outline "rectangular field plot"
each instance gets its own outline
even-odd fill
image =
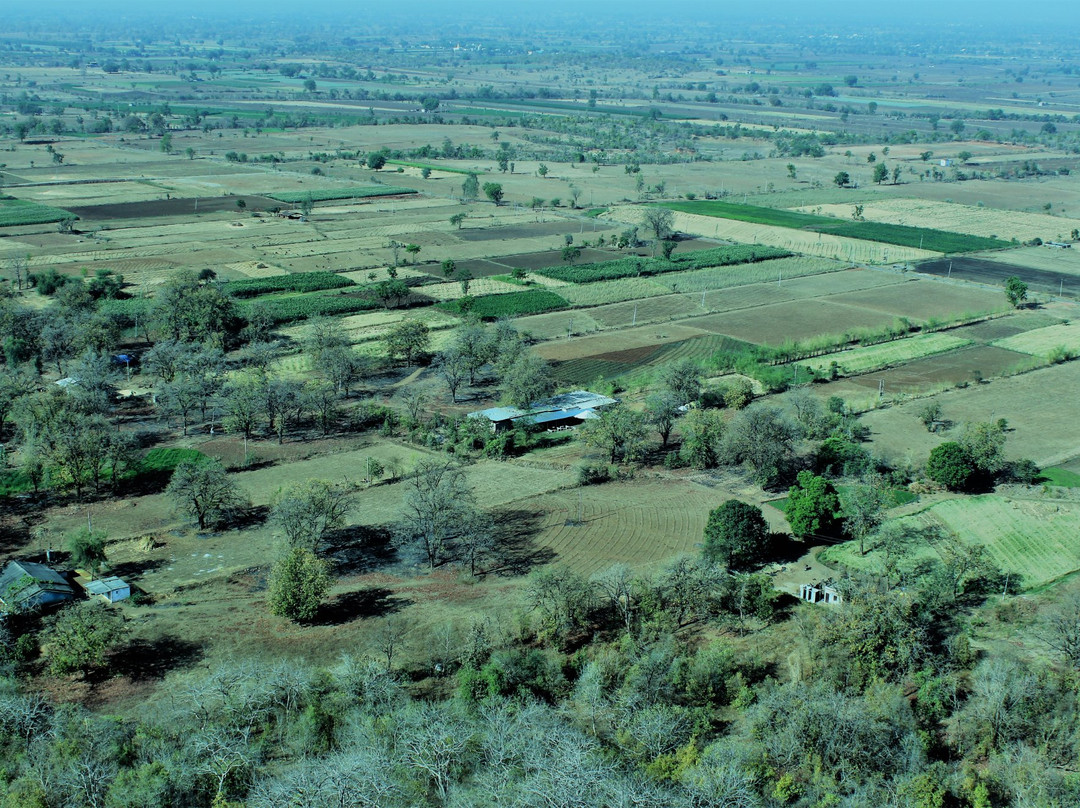
[[[917,393],[939,389],[944,386],[972,382],[976,373],[988,378],[1031,366],[1033,359],[1024,354],[992,346],[973,345],[938,356],[930,356],[912,360],[897,367],[865,374],[849,381],[854,385],[876,391],[879,387],[879,382],[884,381],[886,393]]]
[[[932,318],[945,319],[968,313],[978,313],[1004,310],[1009,307],[1003,293],[974,287],[947,284],[923,280],[917,280],[891,286],[835,295],[832,301],[920,321],[925,321]]]
[[[559,362],[553,369],[553,374],[560,383],[570,386],[584,386],[601,377],[608,380],[650,367],[655,367],[686,358],[702,362],[707,360],[719,351],[740,351],[747,347],[745,343],[721,335],[701,335],[670,343],[651,345],[616,351]]]
[[[797,364],[820,373],[836,362],[844,375],[852,375],[948,351],[970,344],[970,340],[944,333],[929,333],[871,346],[856,348],[827,355]]]
[[[951,329],[949,333],[983,342],[993,342],[1037,329],[1060,324],[1060,319],[1041,312],[1022,311],[955,329]]]
[[[782,303],[724,313],[691,318],[685,324],[752,343],[777,345],[788,340],[803,340],[817,335],[842,333],[846,330],[882,328],[891,324],[895,317],[880,311],[872,311],[818,299]]]
[[[650,346],[666,345],[694,337],[708,335],[705,330],[688,326],[684,323],[676,324],[665,323],[622,330],[616,333],[604,333],[575,338],[571,340],[558,340],[536,346],[536,353],[550,361],[562,361],[605,354]],[[574,334],[578,327],[577,319],[584,313],[577,311],[517,319],[515,323],[521,331],[532,331],[531,325],[534,321],[544,318],[555,318],[562,323],[562,337],[566,335],[567,318],[574,317]]]
[[[1067,276],[1080,277],[1080,244],[1067,249],[1054,248],[1045,245],[1036,247],[1024,247],[1008,251],[1006,254],[1008,263],[1017,267],[1032,270],[1039,270]],[[1069,281],[1067,277],[1064,284],[1068,287]],[[995,257],[991,253],[988,258]]]
[[[1025,589],[1038,588],[1080,569],[1080,504],[1070,502],[1014,500],[996,494],[947,500],[901,520],[917,528],[942,528],[966,543],[984,545],[993,561],[1003,572],[1021,576],[1021,586]],[[873,549],[862,557],[852,541],[827,550],[823,559],[855,568],[879,568],[883,560],[879,550]],[[915,546],[906,559],[907,564],[940,557],[939,551],[930,541]]]
[[[1080,352],[1080,322],[1072,322],[1067,324],[1057,324],[1029,331],[1002,339],[992,343],[998,347],[1042,357],[1046,356],[1056,349],[1061,348],[1075,355]]]
[[[993,253],[994,260],[976,257],[946,258],[919,263],[917,267],[918,272],[958,279],[1003,287],[1009,277],[1016,276],[1028,284],[1030,292],[1055,295],[1060,293],[1067,297],[1080,296],[1080,285],[1075,276],[1072,262],[1061,264],[1062,269],[1026,266],[1013,262],[1015,253],[1010,252]],[[1072,253],[1076,250],[1061,250],[1060,253]]]

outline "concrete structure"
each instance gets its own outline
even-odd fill
[[[44,565],[31,562],[10,561],[0,575],[0,608],[7,611],[20,611],[39,608],[72,600],[75,596],[74,591],[62,575]]]
[[[800,599],[810,603],[816,603],[837,604],[842,603],[843,599],[839,592],[831,585],[831,581],[818,584],[804,584],[800,586],[800,591],[799,595]]]
[[[494,433],[514,428],[518,423],[533,423],[551,430],[574,427],[586,420],[598,417],[597,411],[617,403],[617,400],[587,391],[581,390],[555,396],[531,403],[526,411],[515,407],[497,407],[470,413],[468,417],[489,420]]]

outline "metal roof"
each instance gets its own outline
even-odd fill
[[[0,599],[13,585],[17,585],[23,578],[28,577],[33,580],[20,590],[12,593],[16,601],[24,601],[34,596],[40,592],[52,592],[62,594],[73,595],[74,591],[61,575],[47,566],[31,562],[17,561],[11,561],[0,574]]]
[[[496,407],[480,411],[469,413],[469,417],[478,418],[484,417],[493,422],[499,422],[529,417],[537,423],[542,423],[560,418],[573,417],[564,413],[571,410],[582,411],[605,407],[617,403],[616,399],[583,390],[579,390],[532,402],[528,411],[513,407]],[[542,417],[549,413],[559,413],[553,417]]]
[[[92,594],[99,595],[105,595],[111,592],[123,589],[130,589],[129,584],[118,577],[113,576],[107,578],[94,580],[85,585],[85,589]]]
[[[527,412],[514,407],[493,407],[485,410],[469,413],[467,417],[478,418],[483,417],[495,422],[513,419],[528,414]]]

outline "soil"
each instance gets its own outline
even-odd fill
[[[1074,275],[1047,270],[1031,268],[977,258],[965,258],[959,257],[938,259],[921,263],[916,267],[919,272],[940,276],[950,276],[950,269],[952,278],[999,286],[1003,286],[1008,278],[1015,276],[1027,283],[1030,291],[1040,293],[1056,295],[1060,293],[1067,297],[1080,297],[1080,289]]]
[[[259,196],[229,196],[194,198],[180,198],[143,202],[118,203],[98,205],[70,206],[66,208],[84,221],[127,219],[140,219],[169,216],[183,216],[192,214],[229,211],[238,212],[290,207],[272,198]],[[245,204],[243,210],[236,205],[239,200],[243,200]]]

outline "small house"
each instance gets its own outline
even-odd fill
[[[74,581],[89,595],[99,597],[110,603],[114,603],[130,597],[130,584],[115,576],[91,580],[80,570]]]
[[[520,423],[532,423],[543,427],[549,431],[574,428],[586,420],[598,417],[597,411],[618,403],[615,399],[583,390],[579,390],[532,402],[527,410],[514,407],[497,407],[469,413],[467,417],[489,420],[492,430],[496,433],[512,429]]]
[[[804,584],[800,586],[800,592],[799,596],[801,600],[812,603],[838,604],[844,602],[841,594],[831,585],[831,581],[818,584]]]
[[[0,605],[6,611],[22,611],[40,608],[74,599],[75,593],[64,577],[54,570],[42,564],[22,561],[10,561],[0,575]]]

